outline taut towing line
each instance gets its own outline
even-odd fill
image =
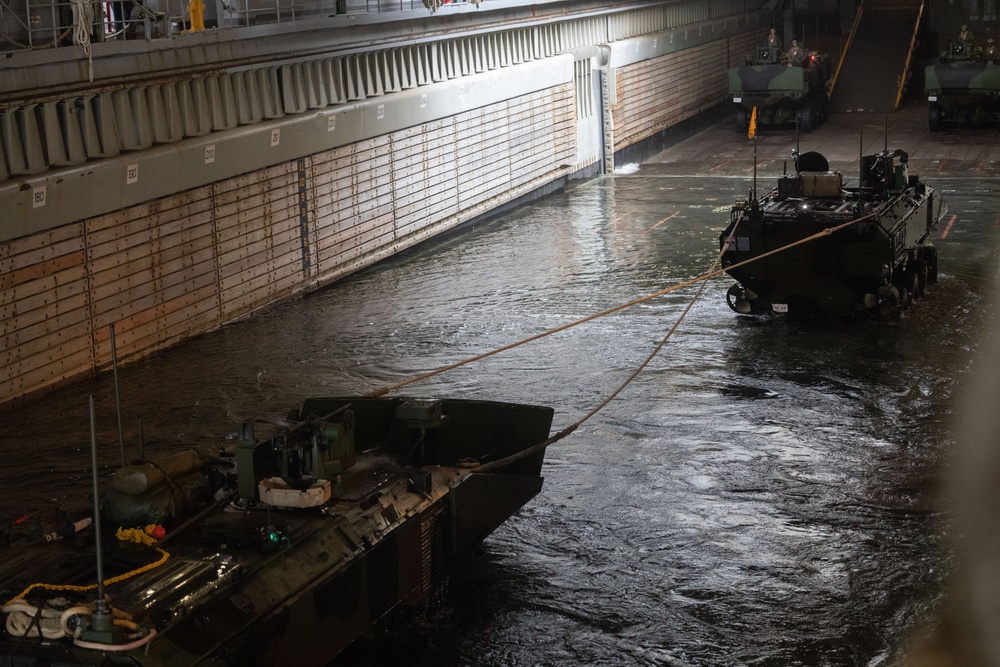
[[[845,184],[842,172],[831,171],[827,159],[818,152],[793,153],[795,173],[779,176],[775,187],[761,197],[751,196],[732,205],[729,224],[720,236],[724,271],[737,281],[727,291],[727,304],[737,313],[747,315],[817,316],[835,318],[860,316],[893,322],[938,279],[937,249],[929,242],[930,232],[947,213],[947,206],[940,194],[910,171],[906,151],[886,149],[876,154],[861,155],[858,182]]]

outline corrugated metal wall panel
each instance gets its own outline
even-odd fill
[[[302,282],[301,228],[299,223],[297,162],[290,162],[219,183],[216,188],[216,244],[218,255],[219,296],[222,322],[245,313],[297,288]]]
[[[512,105],[509,120],[510,149],[516,160],[511,169],[513,186],[517,187],[535,179],[563,165],[571,165],[575,157],[575,98],[572,86],[562,86],[556,94],[551,94],[545,98],[537,96]],[[571,146],[573,153],[568,152]]]
[[[616,151],[636,143],[719,103],[726,90],[728,68],[739,65],[758,43],[761,37],[755,32],[747,32],[733,38],[718,40],[619,68],[616,77],[618,103],[613,106]]]
[[[215,254],[211,232],[213,213],[210,187],[204,187],[107,215],[88,220],[85,226],[91,303],[91,324],[94,342],[94,367],[106,367],[111,361],[109,326],[115,324],[118,353],[122,358],[158,348],[187,334],[191,329],[191,320],[207,310],[218,316],[218,303],[214,297],[215,271]]]
[[[7,322],[0,362],[0,403],[28,394],[68,378],[106,368],[111,364],[110,325],[114,323],[119,360],[141,356],[249,313],[260,306],[349,273],[569,174],[576,151],[574,84],[570,83],[263,169],[0,245],[0,304]]]
[[[352,262],[379,247],[391,244],[394,240],[391,174],[390,137],[382,136],[313,156],[313,204],[316,222],[315,242],[318,274],[328,273]]]
[[[0,344],[0,396],[8,397],[27,394],[55,384],[79,373],[79,369],[92,367],[92,350],[86,256],[81,224],[72,224],[6,244],[0,250],[0,316],[5,324]]]
[[[456,117],[458,168],[462,185],[459,191],[460,207],[467,208],[501,195],[511,187],[511,151],[509,139],[508,106],[506,102],[489,108],[474,110]]]

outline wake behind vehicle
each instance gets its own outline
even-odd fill
[[[731,221],[719,239],[725,249],[722,268],[737,281],[727,292],[727,302],[739,314],[778,314],[840,317],[859,315],[894,320],[937,279],[937,250],[927,241],[930,232],[948,210],[939,193],[909,172],[906,152],[885,150],[877,154],[862,156],[860,179],[852,185],[845,185],[842,173],[830,170],[826,157],[812,151],[795,157],[796,174],[779,177],[777,187],[761,197],[741,201],[731,208]]]
[[[742,134],[747,133],[753,108],[757,107],[757,124],[777,126],[797,123],[802,131],[809,132],[827,120],[829,103],[827,85],[830,75],[828,59],[822,55],[806,52],[800,63],[790,63],[774,48],[759,47],[753,57],[748,58],[745,65],[727,70],[729,94],[736,108],[736,131]]]
[[[33,514],[9,526],[0,545],[0,582],[7,631],[0,638],[0,665],[122,666],[161,667],[287,665],[322,667],[396,605],[420,605],[439,591],[453,556],[480,542],[541,490],[541,469],[553,413],[551,408],[489,401],[358,398],[311,398],[287,417],[245,423],[235,444],[199,446],[117,469],[93,519],[56,513]]]

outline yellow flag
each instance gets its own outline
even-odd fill
[[[757,111],[756,106],[753,106],[752,112],[749,124],[748,135],[750,139],[754,138],[756,133],[756,121]]]

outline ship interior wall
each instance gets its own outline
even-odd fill
[[[111,364],[111,324],[115,326],[116,351],[121,359],[147,353],[241,317],[264,305],[354,271],[459,224],[568,173],[576,152],[572,84],[565,85],[267,168],[5,243],[2,250],[5,335],[4,378],[0,396],[10,399]]]
[[[616,103],[612,105],[614,137],[615,162],[640,162],[661,150],[672,140],[685,136],[704,123],[714,123],[732,110],[727,95],[727,68],[741,65],[760,42],[760,30],[741,33],[679,51],[617,67],[613,57],[611,71],[615,72],[614,82]],[[628,52],[628,45],[620,45],[618,50]]]
[[[465,110],[409,125],[403,119],[388,133],[371,123],[362,123],[368,136],[272,164],[0,242],[0,307],[6,324],[0,361],[0,404],[8,403],[111,366],[113,339],[118,360],[134,359],[252,313],[256,309],[329,282],[580,173],[602,159],[601,151],[615,152],[644,141],[725,101],[725,68],[740,61],[760,37],[760,17],[746,17],[704,34],[638,36],[612,48],[612,55],[556,56],[497,69],[480,89],[528,91],[506,100],[484,94],[467,102]],[[344,115],[323,111],[295,116],[295,124],[256,125],[231,131],[234,146],[258,134],[289,144],[323,146],[302,128],[344,129],[354,114],[394,117],[389,95],[340,108]],[[159,147],[175,158],[190,144],[199,166],[209,160],[208,146],[224,145],[227,134]],[[130,163],[146,178],[158,162],[143,163],[130,154],[112,169],[115,179],[128,179]],[[258,150],[232,150],[237,163],[252,165]],[[598,72],[613,86],[613,93],[594,93]],[[472,94],[475,88],[442,81],[454,95]],[[57,172],[46,174],[50,194],[61,186]],[[429,93],[410,91],[417,105],[427,103]],[[603,121],[581,123],[581,109]],[[594,108],[598,103],[612,110],[606,119]],[[87,165],[79,180],[101,169]],[[52,205],[53,215],[66,208]]]

